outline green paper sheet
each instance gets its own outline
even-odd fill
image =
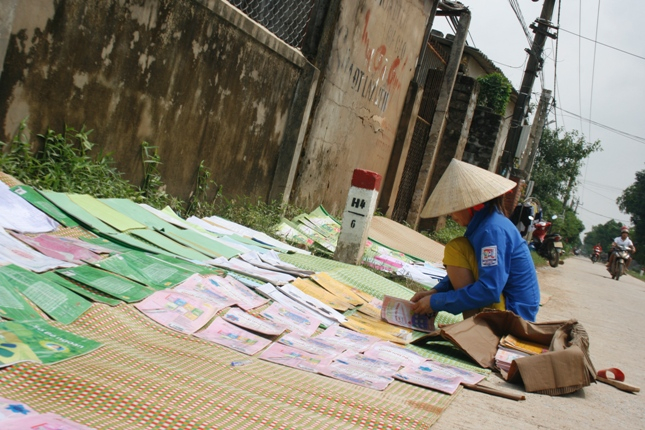
[[[180,244],[158,232],[145,229],[147,230],[134,230],[130,233],[136,237],[137,237],[149,242],[162,249],[173,254],[192,260],[201,261],[205,261],[211,258],[193,249]]]
[[[0,356],[0,366],[5,366],[24,361],[32,361],[49,364],[58,362],[88,353],[100,347],[101,343],[57,328],[43,321],[38,320],[21,323],[12,321],[0,322],[0,338],[10,340],[9,344],[14,344],[15,348],[3,347],[3,352]]]
[[[127,215],[131,218],[144,225],[151,230],[169,230],[167,231],[179,230],[179,228],[158,217],[138,204],[128,199],[122,199],[113,198],[109,199],[101,199],[99,200],[115,210]]]
[[[103,233],[116,233],[118,231],[103,222],[72,201],[66,194],[50,191],[40,191],[45,197],[59,208],[79,222],[93,230]]]
[[[91,303],[73,292],[55,283],[50,282],[34,273],[14,265],[0,266],[0,281],[12,285],[17,289],[34,304],[56,321],[66,324],[73,322],[91,307]]]
[[[136,250],[154,253],[164,253],[168,255],[175,255],[144,240],[141,240],[128,233],[116,233],[114,234],[109,234],[103,235],[106,239],[126,248],[126,252]],[[133,230],[133,232],[145,232],[150,230],[141,229],[143,230]]]
[[[132,251],[127,253],[112,256],[106,259],[91,264],[92,265],[141,283],[149,286],[157,290],[170,289],[184,281],[195,273],[164,262],[145,253],[136,251]]]
[[[205,266],[180,258],[172,256],[168,256],[163,254],[157,254],[152,256],[152,257],[160,260],[177,267],[183,269],[190,271],[194,273],[198,273],[203,275],[207,275],[214,274],[220,276],[225,276],[226,272],[219,268],[211,266]]]
[[[25,185],[18,185],[10,188],[12,192],[20,196],[26,200],[31,204],[51,217],[61,224],[66,227],[75,227],[79,225],[77,222],[66,214],[32,187]]]
[[[125,246],[119,244],[102,237],[95,237],[91,238],[81,237],[80,239],[91,244],[98,245],[109,249],[115,252],[109,254],[118,253],[130,252],[133,248]]]
[[[15,287],[9,284],[4,280],[0,280],[0,317],[18,321],[24,321],[42,319],[41,315],[25,300]]]
[[[81,286],[74,283],[54,272],[49,271],[38,275],[65,288],[75,292],[80,295],[97,302],[106,304],[111,306],[115,306],[123,302],[108,295],[98,290],[96,290],[84,285]]]
[[[76,281],[97,289],[126,302],[131,303],[142,300],[156,291],[151,288],[103,270],[85,265],[74,268],[57,270],[57,273]]]
[[[102,221],[120,231],[124,232],[136,229],[142,229],[147,227],[124,214],[115,210],[109,206],[92,196],[85,194],[68,194],[70,200],[80,206],[88,212]]]
[[[190,230],[184,230],[175,232],[167,231],[161,231],[162,234],[186,246],[196,250],[212,258],[215,258],[223,256],[229,259],[241,254],[241,252],[233,248],[226,245],[222,242],[218,241],[215,237],[211,238],[205,236],[198,232]]]

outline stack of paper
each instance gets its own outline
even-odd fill
[[[497,367],[502,370],[508,372],[513,361],[519,358],[525,357],[530,355],[530,354],[516,350],[499,346],[498,350],[495,356],[495,362]]]

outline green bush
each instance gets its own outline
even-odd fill
[[[427,232],[421,232],[429,237],[429,238],[445,245],[451,240],[457,237],[463,236],[467,228],[461,226],[449,217],[446,222],[446,226],[442,229],[437,231]]]
[[[512,86],[508,79],[501,73],[491,73],[493,74],[486,75],[477,79],[480,87],[478,98],[478,105],[490,108],[495,113],[499,115],[504,115],[509,101],[512,89]]]

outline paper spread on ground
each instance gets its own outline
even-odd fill
[[[315,313],[332,319],[338,322],[345,322],[346,320],[343,314],[337,311],[332,307],[307,294],[303,292],[292,284],[288,284],[277,287],[281,292],[298,302],[314,311]]]
[[[23,418],[30,415],[34,415],[39,414],[27,405],[23,403],[0,397],[0,424],[4,421],[16,418]]]
[[[331,363],[331,358],[313,354],[285,345],[274,343],[263,351],[259,358],[268,361],[306,371],[317,373],[317,368]]]
[[[353,308],[353,306],[339,297],[329,292],[311,280],[298,278],[290,283],[304,293],[314,298],[332,308],[338,311],[343,312]]]
[[[344,328],[337,324],[334,324],[317,336],[317,338],[323,338],[326,342],[338,344],[342,345],[349,350],[357,352],[362,352],[364,351],[374,344],[381,341],[381,338],[360,333]]]
[[[95,262],[101,260],[101,256],[64,238],[46,234],[42,234],[35,236],[28,236],[15,233],[11,234],[22,242],[34,248],[43,254],[49,257],[79,265],[89,262]]]
[[[5,430],[87,430],[92,430],[92,428],[86,426],[70,420],[53,413],[45,413],[43,414],[36,414],[16,419],[9,420],[2,423],[2,429]]]
[[[341,345],[327,342],[325,338],[302,336],[294,333],[290,333],[283,336],[279,339],[279,343],[304,351],[314,354],[333,358],[338,356],[347,349]]]
[[[208,261],[209,264],[239,272],[255,278],[269,282],[275,285],[282,285],[295,279],[294,277],[285,273],[262,269],[237,258],[235,258],[228,260],[223,257]]]
[[[299,311],[289,306],[277,303],[274,303],[260,313],[264,317],[275,323],[283,325],[293,332],[295,332],[307,336],[311,336],[316,330],[320,324],[320,320]]]
[[[394,375],[395,378],[410,383],[426,387],[449,394],[453,394],[457,389],[462,381],[460,377],[447,374],[434,368],[426,362],[418,365],[406,366]]]
[[[265,296],[270,298],[276,302],[295,309],[304,314],[320,320],[323,326],[328,327],[336,323],[334,319],[323,316],[320,314],[292,299],[276,289],[272,284],[268,283],[256,287],[256,291],[257,291]]]
[[[33,361],[46,364],[54,363],[88,353],[101,346],[99,342],[59,329],[43,321],[32,320],[28,322],[0,321],[0,341],[2,345],[2,354],[0,354],[0,366],[6,366],[23,361]]]
[[[40,315],[23,297],[16,288],[0,280],[0,317],[17,321],[25,321],[43,319]]]
[[[236,300],[226,295],[220,290],[216,289],[208,280],[208,276],[204,276],[197,274],[195,274],[174,288],[173,290],[179,293],[188,294],[210,303],[219,311],[220,310],[232,306],[236,304]]]
[[[46,214],[32,205],[24,199],[10,190],[6,183],[0,182],[0,224],[3,228],[12,230],[23,233],[41,233],[53,231],[58,227],[58,223],[51,218]]]
[[[51,282],[55,283],[82,296],[97,302],[107,304],[111,306],[115,306],[123,302],[98,290],[82,285],[78,285],[59,275],[55,272],[47,272],[37,275],[44,278]]]
[[[142,302],[134,306],[155,321],[169,328],[185,333],[191,334],[203,327],[215,315],[218,310],[214,305],[197,297],[177,292],[173,290],[165,290],[156,292]]]
[[[34,273],[13,265],[0,267],[0,281],[4,285],[12,285],[33,303],[52,318],[65,324],[73,322],[91,307],[91,303],[75,293]]]
[[[9,264],[15,264],[28,270],[36,272],[44,272],[52,269],[59,268],[72,267],[76,266],[75,264],[49,257],[33,249],[7,233],[4,229],[0,227],[0,265]]]
[[[217,317],[206,329],[200,332],[196,333],[196,336],[201,338],[238,351],[248,355],[253,355],[271,344],[271,341],[262,337],[249,332],[235,325],[229,323],[220,317]]]
[[[129,303],[140,301],[154,292],[152,288],[148,287],[113,274],[100,269],[87,266],[79,266],[74,268],[57,270],[57,273],[93,288],[94,288]]]
[[[379,342],[374,344],[364,352],[365,356],[379,359],[394,363],[397,363],[403,366],[416,364],[420,364],[427,359],[413,351],[389,342]]]
[[[61,224],[67,227],[73,227],[78,226],[78,223],[66,214],[32,187],[25,185],[17,185],[10,188],[12,192],[16,194],[27,201],[32,205],[39,209]]]
[[[348,303],[355,306],[365,303],[364,299],[352,290],[353,289],[345,284],[333,278],[324,272],[320,272],[311,276],[312,279],[330,293],[338,297]]]
[[[376,358],[368,357],[363,354],[351,351],[347,351],[339,356],[335,357],[335,361],[357,368],[361,368],[365,370],[381,376],[391,377],[400,369],[400,364]]]
[[[260,296],[244,285],[235,279],[229,276],[223,278],[214,275],[210,275],[204,279],[209,289],[216,291],[232,299],[240,307],[245,310],[253,309],[261,306],[267,303],[268,299]]]
[[[108,271],[149,286],[157,290],[171,288],[179,284],[187,279],[195,273],[166,263],[148,254],[138,251],[131,251],[126,253],[115,255],[93,264],[93,266],[101,268]]]
[[[367,370],[365,368],[344,364],[336,361],[328,365],[318,367],[318,372],[324,375],[340,380],[361,386],[377,390],[384,390],[393,380],[393,378],[382,376]]]
[[[222,317],[227,321],[241,327],[257,332],[273,336],[281,335],[287,328],[287,327],[270,321],[258,318],[238,308],[232,308]]]

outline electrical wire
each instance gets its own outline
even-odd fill
[[[613,132],[622,136],[629,139],[636,141],[636,142],[645,144],[645,137],[634,135],[631,134],[591,120],[587,118],[582,117],[579,115],[574,113],[558,107],[559,110],[566,113],[575,118],[580,118],[584,121],[587,121],[594,125],[609,131]]]
[[[597,44],[594,44],[593,64],[592,69],[592,75],[590,96],[589,117],[591,120],[592,116],[594,87],[595,70],[596,62],[596,58]],[[601,0],[598,0],[598,6],[596,26],[595,33],[595,40],[597,40],[598,34]],[[591,139],[591,122],[589,125],[589,139]]]
[[[614,218],[616,217],[612,217],[600,214],[596,212],[594,212],[585,208],[581,205],[580,208],[581,209],[592,214],[599,216],[604,218],[611,219],[622,222],[622,223],[627,224],[630,222],[625,220]]]
[[[582,67],[581,62],[582,55],[581,50],[581,39],[578,39],[578,90],[579,95],[578,99],[579,103],[579,112],[582,112],[582,94],[581,83],[582,82],[581,75],[581,71]],[[579,32],[581,32],[582,28],[581,29],[582,0],[579,0],[579,12],[578,16]],[[583,130],[582,120],[580,118],[580,130]]]
[[[601,45],[620,52],[640,59],[645,60],[645,57],[638,55],[610,45],[585,37],[581,35],[565,29],[563,28],[559,28],[559,30],[570,34],[580,38],[583,39],[593,42],[596,44]]]
[[[525,21],[519,5],[517,0],[509,0],[509,3],[522,27],[528,42],[530,48],[532,45],[533,41],[532,38],[531,33],[528,28]]]

